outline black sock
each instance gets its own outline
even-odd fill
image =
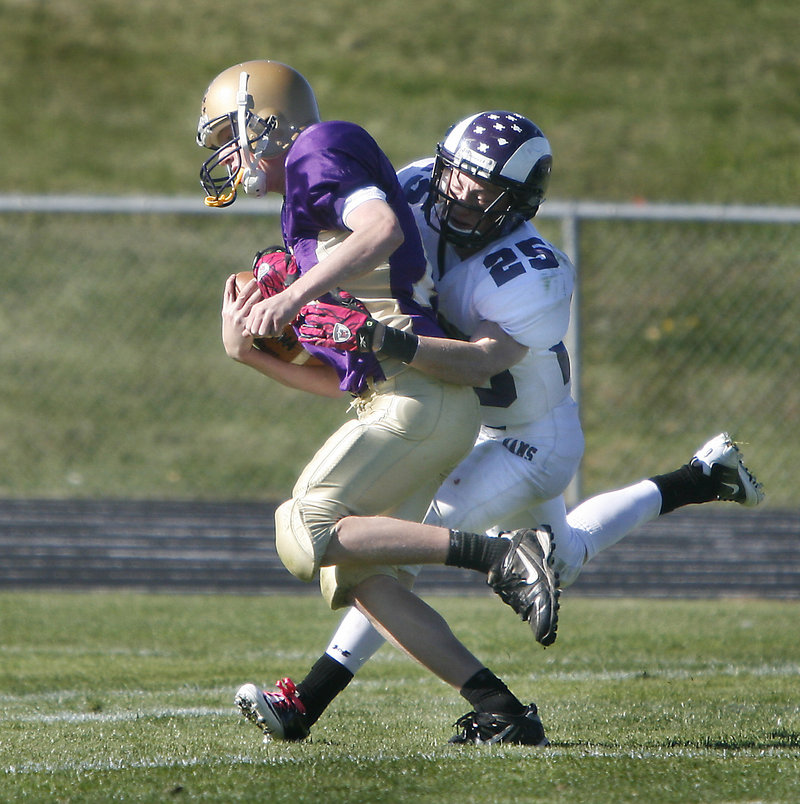
[[[508,540],[494,537],[489,537],[484,534],[467,533],[455,530],[450,530],[450,543],[445,565],[475,570],[487,573],[501,560],[508,550],[509,546]]]
[[[306,719],[309,726],[314,724],[337,695],[347,686],[354,676],[352,672],[327,654],[323,654],[316,662],[306,676],[296,687],[298,695],[306,708]]]
[[[521,702],[510,692],[506,685],[487,668],[483,668],[472,676],[459,692],[473,707],[476,712],[484,712],[503,713],[513,715],[521,714],[525,708]]]
[[[660,514],[665,514],[685,505],[709,502],[717,499],[717,483],[710,477],[704,474],[701,467],[686,464],[675,471],[662,475],[655,476],[649,479],[659,488],[662,499]]]

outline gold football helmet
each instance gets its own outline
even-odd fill
[[[242,186],[245,192],[260,196],[266,192],[266,174],[257,165],[261,158],[270,159],[285,153],[302,130],[320,119],[313,90],[302,75],[288,65],[266,60],[256,60],[237,64],[223,71],[211,82],[203,98],[197,132],[197,145],[212,149],[215,153],[204,162],[200,172],[201,183],[207,193],[206,204],[215,207],[226,207],[235,200],[238,186]]]

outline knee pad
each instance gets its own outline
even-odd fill
[[[319,565],[313,537],[304,520],[301,500],[291,499],[281,504],[275,511],[276,550],[282,562],[289,572],[299,579],[305,582],[311,581],[317,573]]]
[[[353,604],[351,593],[358,584],[367,579],[377,575],[381,575],[396,579],[404,586],[410,589],[415,581],[415,569],[418,573],[419,568],[409,567],[394,567],[386,565],[356,566],[351,567],[333,566],[322,567],[319,574],[320,582],[320,590],[323,598],[331,609],[336,610]]]

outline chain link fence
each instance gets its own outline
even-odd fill
[[[0,197],[4,289],[0,327],[3,392],[0,396],[0,498],[272,499],[286,496],[297,473],[326,435],[347,415],[346,405],[300,396],[232,363],[224,354],[219,340],[219,306],[223,282],[230,272],[247,268],[256,249],[280,240],[275,206],[241,201],[235,209],[204,214],[200,202],[177,199],[73,199]],[[770,507],[795,510],[800,392],[795,372],[800,349],[800,225],[800,209],[615,206],[547,202],[536,221],[543,234],[574,256],[579,274],[571,347],[588,446],[574,496],[585,496],[678,466],[717,431],[728,430],[743,443],[747,461],[765,484]]]
[[[579,351],[579,393],[587,443],[579,493],[584,496],[680,465],[709,437],[726,429],[742,443],[746,459],[765,485],[771,507],[797,508],[793,482],[798,470],[797,450],[800,419],[800,389],[794,369],[800,350],[800,302],[795,290],[800,269],[800,211],[717,208],[609,209],[588,207],[585,218],[561,227],[579,265],[579,293],[576,301]]]

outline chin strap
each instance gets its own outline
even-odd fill
[[[238,127],[242,168],[237,178],[245,192],[260,197],[266,193],[267,174],[259,168],[259,160],[268,143],[267,137],[261,140],[255,150],[251,148],[247,133],[247,117],[248,95],[247,88],[249,77],[247,71],[242,71],[237,96],[237,105]]]

